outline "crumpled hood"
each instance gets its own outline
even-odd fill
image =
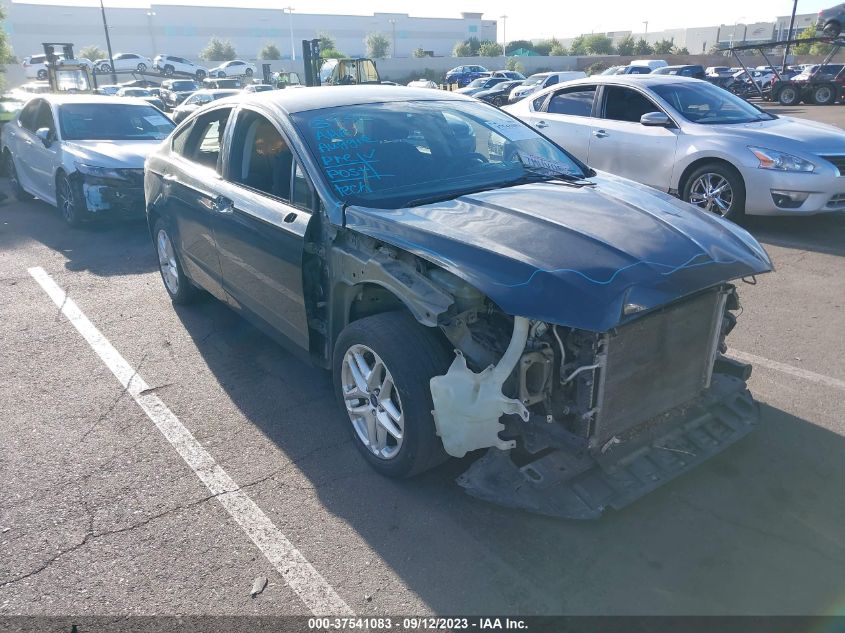
[[[800,144],[812,148],[811,154],[840,153],[845,152],[845,133],[842,129],[823,123],[802,119],[796,119],[789,117],[780,117],[775,120],[717,126],[720,134],[733,134],[741,137],[748,144],[795,153]],[[714,126],[701,125],[701,134],[712,134]]]
[[[347,227],[404,249],[446,268],[483,292],[507,313],[593,331],[606,331],[621,323],[625,304],[636,304],[646,311],[726,281],[771,270],[772,265],[762,246],[742,228],[652,189],[604,173],[592,179],[597,186],[579,188],[553,183],[531,184],[468,195],[446,202],[397,210],[386,210],[350,207],[346,211]]]
[[[143,169],[146,157],[160,145],[162,141],[156,140],[134,141],[107,141],[65,141],[64,146],[65,151],[71,153],[77,162],[98,166],[120,168]]]

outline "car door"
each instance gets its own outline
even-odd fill
[[[215,235],[222,268],[224,289],[235,307],[259,318],[305,351],[309,346],[308,325],[303,292],[302,263],[306,231],[312,216],[316,199],[312,185],[300,166],[287,139],[268,116],[245,107],[239,111],[228,148],[223,191],[228,209],[216,217]]]
[[[19,114],[16,122],[14,122],[11,131],[7,133],[7,148],[12,156],[19,181],[25,189],[31,190],[33,174],[31,167],[30,156],[34,148],[35,132],[36,115],[44,99],[31,99],[23,108]]]
[[[220,189],[223,182],[221,175],[221,155],[224,132],[233,107],[222,107],[213,109],[195,118],[191,124],[179,130],[173,137],[171,143],[171,160],[167,170],[162,176],[162,196],[155,204],[172,224],[182,259],[182,264],[190,278],[222,300],[227,300],[222,285],[221,268],[214,237],[214,222],[223,209],[220,203],[223,199]]]
[[[55,170],[60,161],[61,144],[58,140],[57,129],[53,110],[50,103],[45,100],[40,100],[40,105],[35,114],[33,125],[34,132],[40,129],[47,129],[52,142],[47,146],[33,133],[31,143],[28,147],[28,167],[31,174],[33,192],[40,198],[48,202],[55,202]]]
[[[596,86],[583,84],[559,89],[534,99],[530,107],[533,111],[527,122],[581,160],[587,162],[590,146],[590,135],[593,124],[594,105]]]
[[[670,188],[679,131],[677,127],[657,127],[641,125],[640,118],[646,113],[663,111],[643,92],[627,86],[604,85],[599,100],[600,118],[593,121],[587,162],[593,167],[666,191]]]

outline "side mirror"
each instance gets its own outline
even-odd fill
[[[641,116],[640,123],[645,126],[654,127],[672,127],[673,124],[670,118],[664,112],[650,112]]]
[[[54,140],[53,133],[49,128],[44,127],[37,129],[35,133],[37,138],[42,141],[43,146],[49,148],[52,144]]]

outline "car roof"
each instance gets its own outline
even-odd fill
[[[102,95],[76,94],[69,95],[53,94],[45,94],[40,97],[55,105],[74,104],[112,104],[116,103],[125,104],[129,104],[133,103],[146,106],[149,105],[144,101],[139,99],[135,100],[128,98],[124,101],[116,101],[114,97]]]
[[[669,75],[646,74],[642,75],[596,75],[586,78],[569,81],[555,86],[557,88],[564,86],[601,83],[604,84],[637,85],[644,86],[683,83],[709,83],[702,80],[675,75]]]
[[[408,87],[374,84],[372,85],[320,87],[309,87],[293,90],[283,90],[261,93],[260,97],[252,93],[238,92],[238,96],[226,100],[246,104],[260,104],[288,114],[320,109],[366,104],[424,101],[466,101],[477,103],[473,98],[447,91]]]

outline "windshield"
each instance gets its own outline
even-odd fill
[[[143,89],[124,89],[121,93],[125,96],[139,97],[143,97],[150,96],[150,91]]]
[[[171,90],[176,91],[193,91],[198,89],[199,87],[195,82],[189,81],[176,81],[171,86]]]
[[[652,86],[652,90],[665,101],[669,103],[680,115],[692,122],[702,124],[730,124],[769,120],[774,118],[726,90],[705,82],[666,84]]]
[[[130,104],[78,103],[76,104],[64,104],[59,107],[59,121],[63,140],[162,140],[167,137],[175,125],[157,109],[151,106]]]
[[[523,86],[528,86],[535,85],[542,82],[547,76],[545,75],[535,75],[531,76],[523,82]]]
[[[482,87],[488,80],[488,78],[478,78],[469,83],[467,87],[471,88],[478,87]]]
[[[488,104],[448,101],[425,101],[355,105],[309,111],[291,115],[295,124],[321,168],[323,178],[338,198],[345,203],[381,208],[397,208],[430,198],[446,199],[462,194],[560,175],[569,179],[583,179],[590,170],[531,128]]]

